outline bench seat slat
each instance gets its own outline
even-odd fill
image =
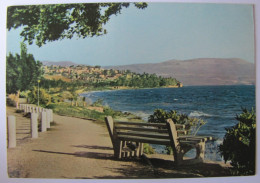
[[[183,134],[186,135],[188,133],[187,130],[177,130],[178,135],[179,134]]]
[[[167,128],[167,125],[164,123],[156,123],[140,122],[129,122],[115,121],[115,125],[124,125],[139,126],[147,126],[151,127],[152,125],[152,127]],[[175,126],[179,129],[185,129],[185,125],[181,124],[175,124]]]
[[[120,131],[116,133],[119,135],[128,135],[132,136],[145,137],[152,138],[165,139],[169,139],[169,134],[167,133],[163,134],[165,133],[150,133],[130,131],[124,132],[122,131],[121,133]]]
[[[198,144],[198,141],[182,140],[180,142],[181,145],[194,145]]]
[[[198,136],[186,135],[188,136],[184,135],[183,136],[179,136],[178,139],[200,139],[205,141],[212,140],[213,140],[213,138],[209,136]]]
[[[146,143],[155,144],[166,145],[170,145],[170,140],[168,139],[163,139],[147,138],[135,136],[119,135],[118,134],[118,138],[119,140],[128,141],[137,142]]]
[[[156,127],[165,128],[167,127],[166,124],[162,123],[155,123],[139,122],[127,122],[115,121],[115,125],[122,125],[137,126],[147,126],[151,127],[149,126]]]
[[[155,132],[160,133],[168,133],[168,130],[166,129],[162,129],[150,128],[134,127],[119,126],[115,126],[116,130],[126,130],[141,131]]]

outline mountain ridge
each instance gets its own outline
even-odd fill
[[[58,62],[52,61],[41,61],[43,65],[48,66],[54,65],[59,66],[67,67],[73,65],[81,65],[70,61],[56,61]]]
[[[174,77],[180,81],[185,85],[241,85],[248,85],[255,84],[255,68],[254,64],[238,58],[222,59],[224,58],[197,58],[199,59],[179,60],[169,60],[162,62],[158,63],[146,64],[135,64],[119,66],[115,66],[105,67],[106,68],[111,68],[121,70],[130,70],[134,72],[141,73],[145,72],[150,74],[154,73],[160,76],[165,77]]]

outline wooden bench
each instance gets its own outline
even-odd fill
[[[134,122],[128,122],[114,121],[112,117],[108,115],[105,120],[108,130],[113,146],[114,152],[114,156],[117,158],[140,157],[143,153],[143,143],[155,144],[171,146],[173,150],[174,160],[175,164],[179,165],[184,163],[183,158],[184,154],[193,148],[197,149],[196,150],[196,157],[193,159],[185,162],[192,163],[202,162],[204,158],[205,146],[205,142],[212,139],[212,137],[200,136],[195,136],[187,135],[187,130],[185,130],[185,125],[176,124],[175,125],[171,119],[167,119],[167,123],[156,123]]]

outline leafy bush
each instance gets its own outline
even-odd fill
[[[149,144],[145,143],[143,145],[143,152],[146,154],[154,154],[155,152],[155,151]]]
[[[104,108],[104,113],[106,116],[110,116],[114,117],[118,116],[122,116],[122,112],[113,110],[112,108],[106,106],[102,108]]]
[[[169,111],[169,112],[162,109],[156,109],[154,112],[154,114],[149,116],[148,121],[148,122],[155,123],[166,123],[167,121],[167,119],[172,119],[175,124],[185,124],[185,127],[189,134],[192,135],[196,135],[196,134],[199,130],[201,126],[202,126],[207,123],[201,119],[189,117],[185,114],[178,114],[178,112],[174,110]],[[170,146],[166,146],[165,149],[167,153],[168,154],[172,154],[173,152],[172,148]]]
[[[39,91],[39,102],[40,105],[45,107],[46,106],[51,103],[52,97],[44,90],[46,89],[40,88]],[[38,88],[36,87],[34,87],[32,91],[28,94],[28,96],[30,103],[35,104],[37,104],[38,102]]]
[[[243,112],[239,115],[235,116],[239,123],[232,127],[225,130],[227,131],[222,144],[219,146],[219,150],[225,161],[231,161],[231,165],[233,166],[231,170],[234,175],[254,175],[255,173],[256,140],[256,114],[253,108],[251,112],[246,109],[243,109]]]
[[[102,107],[103,105],[103,100],[101,99],[99,99],[95,101],[92,105],[92,106],[97,107]]]
[[[20,94],[20,98],[27,98],[30,91],[28,90],[24,91],[21,91]]]
[[[166,123],[167,119],[172,119],[175,124],[185,124],[186,128],[187,131],[188,129],[189,134],[194,135],[197,133],[201,126],[202,126],[207,123],[201,119],[189,117],[185,114],[181,114],[174,110],[169,111],[169,112],[162,109],[156,109],[154,112],[154,114],[149,116],[148,122],[155,123]]]

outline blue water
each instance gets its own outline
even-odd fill
[[[133,113],[141,117],[145,120],[147,120],[149,115],[153,113],[154,110],[159,108],[167,110],[177,110],[178,112],[187,114],[192,117],[198,117],[208,122],[203,126],[198,133],[200,135],[209,135],[218,138],[218,144],[221,143],[226,132],[225,129],[234,125],[238,122],[235,118],[237,114],[241,114],[241,107],[250,109],[255,106],[255,86],[186,86],[182,88],[167,88],[145,89],[121,90],[98,92],[94,92],[83,94],[94,102],[98,99],[102,99],[104,104],[109,106],[115,110],[125,111]],[[162,149],[156,148],[160,151]]]

